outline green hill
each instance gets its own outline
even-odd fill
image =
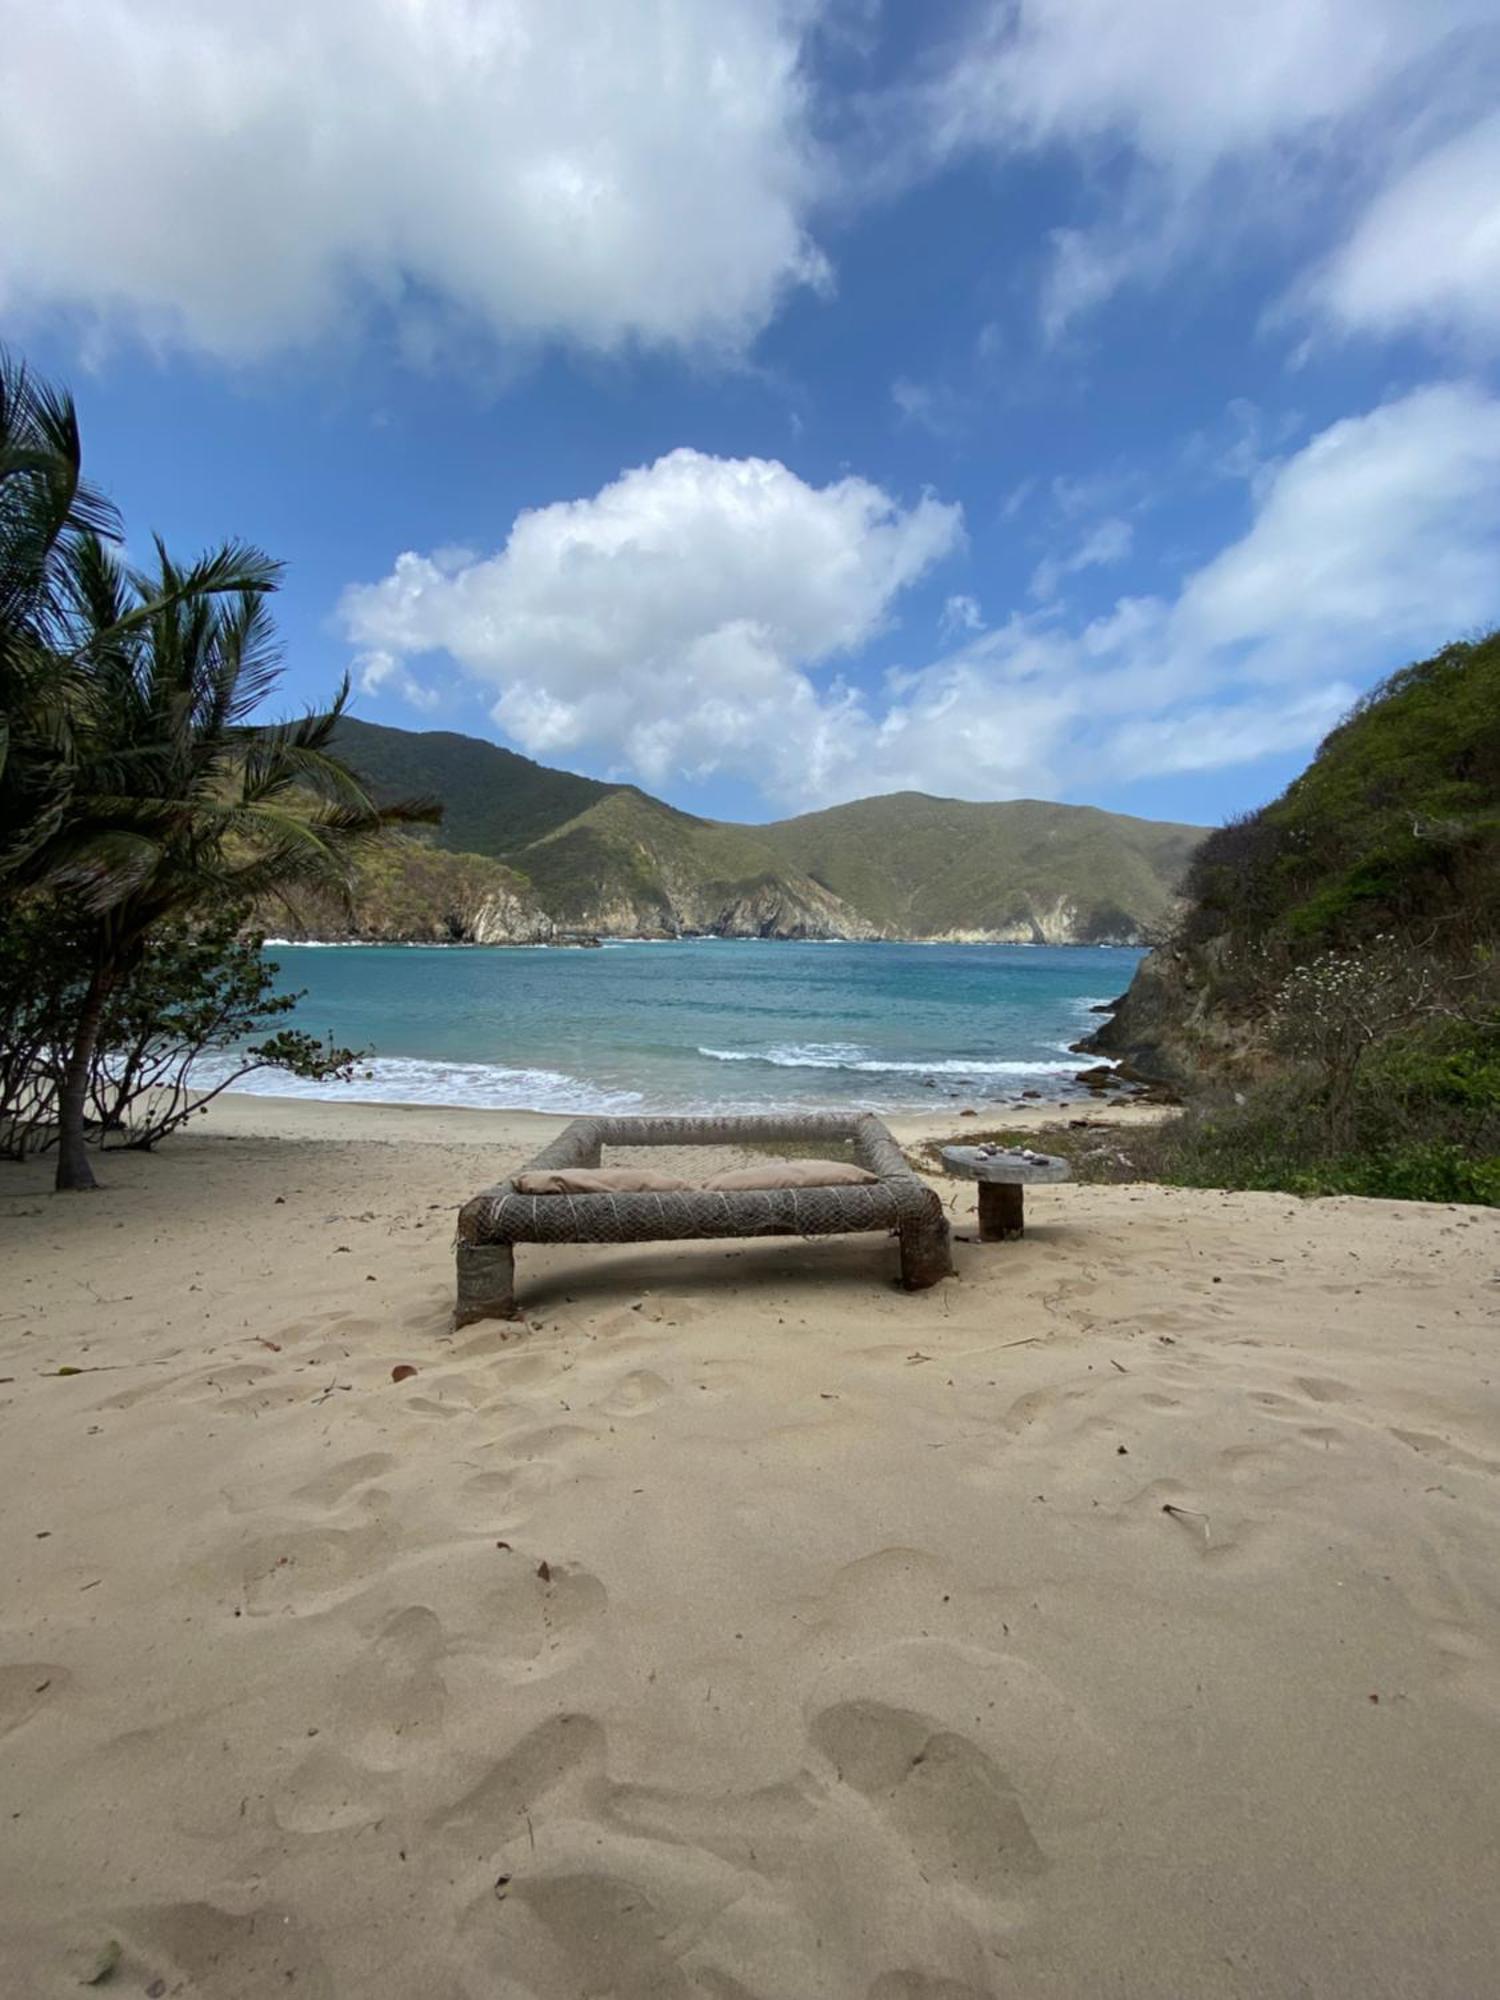
[[[1202,845],[1186,881],[1191,910],[1183,934],[1191,940],[1223,935],[1242,940],[1276,938],[1293,947],[1354,943],[1387,929],[1432,931],[1437,950],[1500,930],[1500,634],[1452,647],[1393,676],[1370,694],[1324,742],[1311,765],[1280,798],[1253,815],[1215,831]]]
[[[437,796],[445,806],[439,844],[462,852],[501,857],[536,840],[620,788],[596,780],[545,767],[495,744],[448,731],[413,732],[346,718],[338,729],[338,749],[382,796]]]
[[[977,805],[904,792],[758,827],[717,822],[686,814],[638,790],[549,769],[488,742],[447,732],[412,732],[347,720],[340,729],[343,751],[381,795],[434,794],[446,804],[440,846],[505,864],[532,915],[515,919],[531,935],[538,915],[562,927],[608,933],[706,931],[735,935],[867,937],[983,937],[1047,942],[1136,941],[1159,930],[1174,912],[1174,890],[1201,831],[1075,807],[1026,801]],[[387,881],[381,890],[382,925],[412,904]],[[492,915],[490,935],[503,935],[502,920]]]
[[[1322,958],[1404,950],[1436,967],[1468,962],[1500,941],[1500,634],[1457,645],[1400,671],[1370,693],[1324,742],[1308,768],[1272,803],[1211,833],[1196,850],[1184,878],[1185,911],[1174,936],[1142,964],[1116,1015],[1095,1039],[1106,1052],[1127,1052],[1145,1068],[1182,1079],[1241,1054],[1253,1062],[1262,1053],[1279,991],[1294,970]]]
[[[621,789],[514,857],[540,903],[572,925],[600,930],[683,930],[782,936],[874,936],[879,930],[857,909],[784,860],[764,836],[768,830],[698,819],[636,791]]]
[[[872,798],[769,825],[760,831],[774,850],[876,923],[896,933],[918,937],[987,932],[1041,937],[1065,933],[1070,941],[1128,941],[1162,928],[1174,914],[1174,891],[1201,836],[1201,829],[1138,819],[1090,808],[1029,801],[973,803],[906,792]]]
[[[1204,1108],[1184,1122],[1177,1146],[1177,1177],[1228,1185],[1500,1202],[1500,634],[1455,645],[1390,677],[1329,736],[1306,771],[1274,802],[1208,836],[1186,875],[1187,908],[1174,937],[1146,959],[1093,1046],[1197,1092]],[[1229,1082],[1239,1094],[1214,1104],[1214,1089]]]
[[[362,854],[356,863],[350,904],[297,888],[264,902],[256,911],[256,924],[270,935],[291,938],[417,942],[483,941],[487,927],[493,934],[547,940],[555,927],[541,912],[534,911],[523,879],[504,864],[489,857],[440,848],[421,834],[400,834]]]

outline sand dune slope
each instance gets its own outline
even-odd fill
[[[522,1253],[529,1325],[448,1333],[452,1209],[514,1149],[204,1139],[112,1167],[107,1195],[55,1202],[26,1169],[0,1182],[7,1280],[0,1310],[0,1726],[0,1992],[75,1995],[113,1940],[121,1953],[104,1992],[450,2000],[979,2000],[979,1996],[1477,1996],[1500,1988],[1500,1226],[1483,1212],[1118,1189],[1046,1192],[1022,1245],[959,1244],[959,1279],[915,1299],[893,1291],[894,1251],[880,1242]]]

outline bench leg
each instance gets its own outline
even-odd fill
[[[953,1272],[949,1225],[940,1205],[935,1202],[930,1212],[901,1222],[899,1229],[900,1257],[900,1283],[905,1290],[916,1290],[931,1287]]]
[[[1024,1233],[1024,1189],[1021,1184],[980,1182],[978,1192],[979,1237],[982,1242],[1020,1239]]]
[[[475,1245],[460,1243],[457,1249],[457,1293],[453,1325],[458,1329],[480,1320],[494,1318],[511,1320],[519,1317],[514,1294],[514,1250],[509,1243]]]

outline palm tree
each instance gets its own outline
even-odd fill
[[[0,347],[0,905],[38,879],[41,849],[63,827],[76,774],[73,743],[75,722],[90,706],[92,655],[138,628],[160,607],[142,599],[119,607],[115,626],[102,622],[87,590],[99,575],[99,539],[118,540],[121,525],[115,509],[82,478],[79,426],[71,397],[39,379]],[[181,597],[275,587],[276,568],[254,552],[231,547],[174,576],[173,590]]]
[[[239,906],[304,885],[346,894],[352,863],[363,846],[396,826],[437,820],[441,809],[429,800],[377,805],[331,746],[349,694],[347,678],[327,710],[270,726],[251,721],[280,677],[281,665],[267,600],[276,569],[254,550],[228,547],[190,570],[175,565],[158,542],[156,574],[128,572],[97,534],[83,530],[69,549],[70,595],[91,636],[77,654],[86,665],[68,722],[67,809],[29,849],[25,872],[32,882],[77,900],[87,918],[90,946],[88,977],[69,1037],[60,1103],[59,1190],[95,1185],[85,1146],[84,1112],[89,1072],[106,1002],[135,964],[154,926],[198,911]],[[203,583],[235,575],[248,579],[237,591]]]
[[[32,376],[0,349],[0,888],[24,874],[37,843],[59,824],[66,801],[69,721],[78,678],[66,664],[76,651],[71,582],[73,556],[84,536],[118,536],[118,519],[109,504],[82,481],[78,425],[71,399]]]

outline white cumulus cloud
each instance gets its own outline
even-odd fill
[[[496,694],[493,719],[527,753],[553,758],[582,753],[623,766],[654,786],[685,774],[732,770],[793,789],[814,786],[851,713],[852,696],[816,684],[813,671],[855,651],[879,631],[899,593],[962,542],[961,510],[928,496],[905,510],[877,486],[856,477],[815,489],[776,460],[725,460],[682,448],[651,465],[627,472],[594,496],[521,514],[499,553],[454,567],[408,552],[382,582],[349,588],[341,602],[346,631],[382,680],[390,680],[413,656],[440,651]]]
[[[446,653],[469,677],[496,690],[495,721],[525,751],[564,762],[576,753],[629,770],[654,787],[713,770],[746,779],[779,803],[807,805],[902,788],[973,797],[1085,795],[1104,784],[1174,771],[1210,770],[1311,746],[1373,677],[1500,616],[1500,400],[1467,383],[1432,384],[1332,426],[1280,461],[1250,492],[1254,513],[1246,532],[1164,597],[1122,598],[1106,616],[1071,624],[1059,603],[984,628],[971,598],[950,597],[943,622],[957,644],[940,658],[889,671],[875,687],[830,675],[884,625],[900,592],[961,543],[959,511],[928,497],[909,510],[857,477],[814,489],[777,462],[720,460],[684,450],[624,476],[593,497],[521,515],[496,556],[456,563],[406,554],[383,581],[348,590],[342,608],[349,637],[391,686],[415,657]]]
[[[800,56],[811,0],[313,0],[204,5],[202,0],[9,0],[3,18],[5,113],[0,119],[0,310],[12,317],[61,309],[91,324],[236,360],[343,331],[372,310],[390,312],[413,348],[450,320],[519,341],[555,336],[601,350],[632,342],[739,349],[760,330],[789,286],[821,282],[825,266],[805,227],[817,177]]]

